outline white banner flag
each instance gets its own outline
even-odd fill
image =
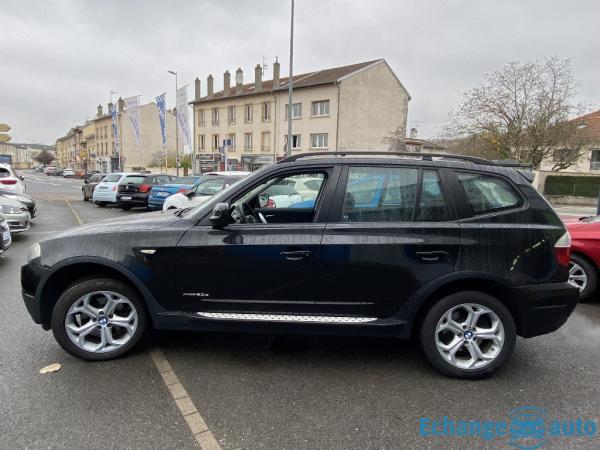
[[[183,138],[183,143],[188,146],[188,154],[191,147],[189,120],[188,104],[187,95],[187,85],[177,90],[176,105],[177,116],[177,120],[179,127],[180,133]]]
[[[141,138],[140,117],[139,100],[137,96],[129,97],[124,99],[127,115],[129,119],[132,129],[135,140],[138,147],[141,145]]]

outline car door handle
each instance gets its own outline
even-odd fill
[[[280,253],[283,256],[288,260],[292,261],[296,261],[301,260],[310,256],[312,252],[308,251],[304,251],[300,250],[301,251],[284,251]]]
[[[419,251],[421,252],[416,252],[416,256],[423,261],[432,262],[437,261],[443,258],[448,257],[448,252],[444,251]]]

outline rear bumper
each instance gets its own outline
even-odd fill
[[[117,206],[144,206],[148,205],[148,194],[141,193],[143,194],[134,193],[130,194],[126,193],[120,193],[116,195]],[[125,199],[122,197],[128,198],[130,199]]]
[[[577,305],[579,298],[579,289],[566,282],[564,283],[554,283],[539,285],[524,286],[515,289],[520,294],[523,299],[521,311],[521,318],[519,330],[520,335],[527,338],[550,333],[560,328],[567,320]]]

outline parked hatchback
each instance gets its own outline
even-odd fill
[[[98,206],[103,207],[110,203],[116,203],[117,199],[118,186],[128,178],[134,178],[142,176],[140,173],[130,173],[120,172],[118,173],[112,173],[104,177],[98,184],[93,191],[92,198],[93,203],[97,204]]]
[[[106,175],[104,174],[97,173],[92,175],[89,179],[84,179],[84,184],[82,188],[83,201],[87,201],[91,199],[95,188]]]
[[[34,245],[22,270],[23,297],[33,320],[50,330],[65,350],[83,359],[104,360],[124,355],[138,343],[146,329],[258,331],[273,333],[320,333],[419,339],[427,359],[442,373],[461,378],[480,378],[500,369],[514,349],[517,335],[531,337],[550,333],[563,325],[577,304],[579,290],[567,282],[571,242],[563,224],[546,201],[519,172],[478,158],[387,153],[381,154],[306,154],[290,157],[258,171],[191,210],[168,211],[83,226]],[[264,206],[264,193],[272,186],[307,178],[320,180],[316,200],[304,207]],[[527,363],[544,364],[543,357]]]
[[[25,193],[26,188],[24,182],[24,178],[16,173],[13,167],[8,164],[0,163],[0,188],[14,192],[14,193],[21,194]]]
[[[166,174],[148,174],[150,175],[129,176],[119,185],[117,195],[117,205],[125,210],[138,206],[148,207],[148,200],[151,189],[155,186],[165,185],[174,181],[177,177]]]

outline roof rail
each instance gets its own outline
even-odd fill
[[[303,153],[283,158],[277,162],[278,164],[282,163],[293,162],[299,159],[308,157],[319,156],[325,157],[330,156],[350,157],[359,155],[360,156],[397,156],[402,157],[406,156],[419,157],[423,160],[432,161],[434,157],[437,158],[450,159],[469,162],[480,165],[489,165],[494,166],[499,164],[486,159],[471,156],[447,154],[408,152],[396,152],[374,151],[351,151],[341,152],[337,152],[313,152]]]

